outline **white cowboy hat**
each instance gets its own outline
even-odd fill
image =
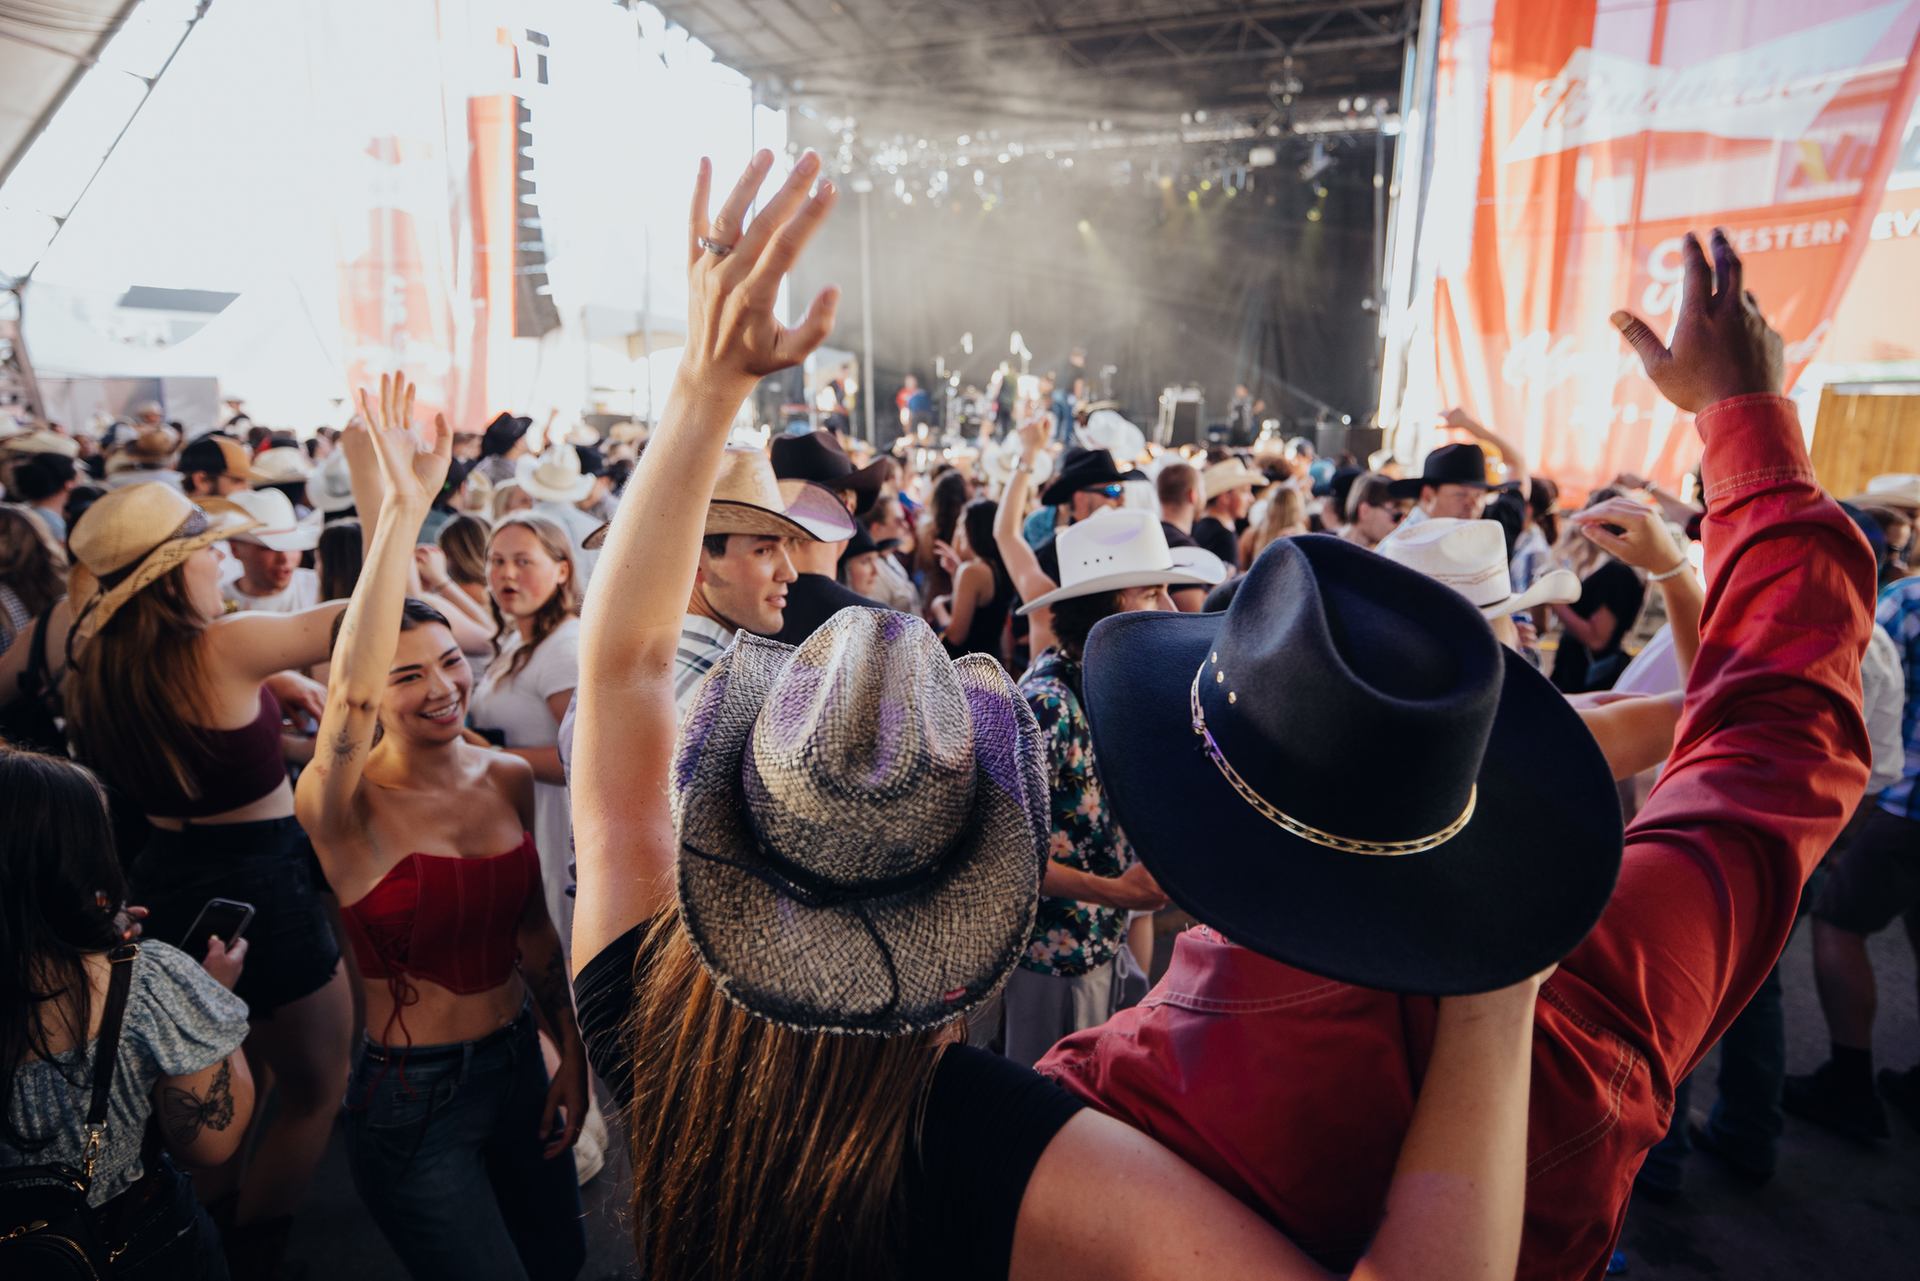
[[[257,525],[253,528],[234,535],[237,540],[255,543],[276,551],[296,552],[309,550],[317,546],[322,524],[317,517],[304,521],[297,519],[292,503],[284,493],[275,488],[234,492],[223,500],[247,514]]]
[[[1851,504],[1858,506],[1880,506],[1911,511],[1920,508],[1920,475],[1891,473],[1875,476],[1868,481],[1864,493],[1847,500]]]
[[[354,501],[345,449],[336,448],[317,466],[307,480],[305,490],[307,504],[316,511],[328,515],[353,509]]]
[[[264,451],[254,458],[250,482],[257,485],[285,484],[305,481],[312,473],[314,467],[304,449],[296,446],[278,446]]]
[[[1106,508],[1060,532],[1056,540],[1062,586],[1023,605],[1018,612],[1024,615],[1066,600],[1139,586],[1211,586],[1221,581],[1203,569],[1180,568],[1175,564],[1156,513],[1134,509]]]
[[[0,438],[0,450],[24,455],[37,454],[56,454],[70,459],[77,458],[79,451],[78,442],[69,437],[44,429],[23,430]]]
[[[1207,500],[1239,488],[1252,488],[1266,483],[1266,476],[1248,468],[1236,457],[1207,466],[1203,473],[1204,495]]]
[[[1216,554],[1198,546],[1179,546],[1169,548],[1171,560],[1174,567],[1199,576],[1204,579],[1205,585],[1212,586],[1225,581],[1229,574],[1227,566]]]
[[[525,455],[516,462],[516,481],[536,499],[566,504],[578,503],[592,490],[595,478],[583,472],[578,454],[574,446],[564,442],[554,444],[539,456]]]
[[[1010,482],[1014,467],[1018,464],[1022,447],[1017,437],[1010,436],[988,446],[980,460],[980,466],[987,479],[1001,487]],[[1030,479],[1031,488],[1036,492],[1044,486],[1053,473],[1054,456],[1044,449],[1036,453]]]
[[[1427,575],[1467,598],[1489,620],[1552,603],[1571,604],[1580,598],[1581,582],[1570,570],[1556,568],[1544,575],[1523,593],[1513,594],[1504,534],[1498,522],[1482,519],[1431,518],[1412,527],[1401,527],[1376,550],[1385,558]]]
[[[1076,426],[1075,433],[1078,443],[1085,448],[1107,449],[1117,460],[1128,461],[1136,459],[1146,452],[1147,441],[1141,429],[1113,409],[1099,409],[1090,414],[1083,423]]]
[[[585,422],[577,422],[568,429],[562,438],[568,444],[577,446],[596,447],[600,445],[602,440],[601,434]]]

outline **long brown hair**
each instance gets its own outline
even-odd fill
[[[723,1277],[732,1281],[895,1276],[901,1271],[906,1240],[901,1181],[945,1029],[892,1038],[804,1033],[781,1027],[746,1012],[723,996],[696,956],[675,908],[667,908],[650,924],[628,1032],[635,1068],[630,1113],[633,1221],[637,1256],[649,1281]]]
[[[79,757],[110,782],[141,796],[176,791],[190,799],[200,795],[184,749],[204,733],[193,722],[205,713],[198,641],[208,622],[191,603],[182,564],[147,586],[112,614],[74,659],[74,675],[66,695],[70,733]]]
[[[530,639],[515,650],[504,671],[504,678],[510,680],[518,676],[529,662],[540,644],[566,620],[579,612],[579,571],[567,534],[554,521],[523,511],[509,514],[495,525],[488,540],[489,554],[493,542],[508,528],[523,527],[532,532],[544,550],[552,559],[569,567],[567,578],[535,612]],[[493,640],[494,658],[502,653],[502,640],[512,626],[489,594],[489,606],[496,624],[496,632]]]
[[[9,504],[0,504],[0,583],[10,587],[30,614],[36,617],[65,595],[65,556],[37,518],[25,508]]]
[[[458,586],[485,588],[487,580],[486,562],[489,533],[487,522],[476,516],[463,513],[453,516],[442,525],[435,539],[445,556],[449,578]]]

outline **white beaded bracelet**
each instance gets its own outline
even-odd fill
[[[1659,583],[1674,578],[1690,568],[1690,562],[1683,556],[1682,560],[1669,570],[1656,574],[1650,574],[1647,581]]]

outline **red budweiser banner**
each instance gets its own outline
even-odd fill
[[[1815,358],[1871,232],[1914,93],[1920,0],[1831,0],[1805,5],[1728,0],[1443,0],[1439,24],[1428,164],[1416,180],[1403,176],[1401,199],[1421,199],[1420,238],[1407,311],[1398,331],[1406,363],[1403,389],[1389,376],[1385,420],[1399,423],[1401,451],[1418,454],[1435,442],[1426,424],[1456,403],[1521,444],[1536,470],[1579,492],[1629,470],[1673,484],[1698,458],[1692,427],[1654,394],[1606,317],[1626,305],[1659,330],[1670,327],[1677,299],[1682,235],[1723,225],[1745,260],[1745,280],[1786,340],[1792,377]]]

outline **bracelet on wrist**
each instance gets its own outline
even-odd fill
[[[1690,563],[1683,553],[1679,562],[1667,571],[1649,575],[1648,581],[1658,583],[1672,579],[1691,568]]]

